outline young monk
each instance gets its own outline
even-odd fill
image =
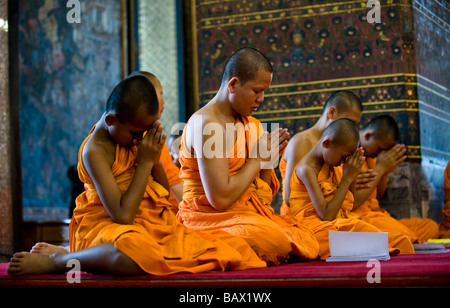
[[[179,166],[176,165],[173,160],[170,152],[168,146],[164,143],[160,158],[162,164],[168,180],[170,188],[170,196],[168,200],[172,204],[171,209],[176,213],[178,210],[178,205],[182,198],[183,186],[183,182],[179,175]],[[147,78],[154,86],[157,94],[159,105],[158,119],[159,121],[164,110],[164,105],[165,103],[163,95],[163,88],[159,79],[153,74],[149,72],[143,71],[137,71],[130,74],[130,76],[134,76],[141,75]]]
[[[284,263],[291,253],[303,259],[316,259],[318,250],[318,243],[311,231],[300,225],[290,217],[282,217],[274,213],[271,204],[272,198],[279,188],[279,184],[272,166],[272,158],[278,159],[280,152],[286,147],[288,134],[286,129],[273,129],[271,133],[264,132],[261,123],[251,116],[263,101],[264,92],[269,88],[272,78],[272,67],[269,60],[258,50],[251,48],[243,48],[234,53],[226,63],[220,88],[214,98],[190,118],[183,133],[180,154],[181,172],[180,176],[184,181],[183,201],[179,205],[178,218],[191,230],[221,230],[238,236],[246,240],[262,260],[270,265]],[[264,155],[260,149],[270,149],[270,155]]]
[[[334,121],[341,118],[346,118],[350,119],[356,123],[359,123],[362,113],[362,104],[359,98],[353,93],[349,91],[340,91],[333,94],[326,102],[323,108],[321,116],[314,126],[304,131],[295,134],[290,140],[280,160],[279,168],[283,181],[283,203],[279,213],[284,214],[289,214],[290,179],[293,173],[295,168],[301,159],[317,144],[328,125]],[[372,175],[368,172],[368,180],[371,180]]]
[[[429,238],[437,236],[438,230],[438,224],[430,219],[414,218],[418,227],[413,231],[400,221],[407,221],[408,219],[399,221],[394,218],[385,210],[380,208],[378,200],[382,198],[387,187],[388,181],[388,174],[397,168],[406,158],[406,147],[401,144],[397,144],[399,137],[399,130],[397,124],[393,118],[387,115],[382,115],[373,119],[367,124],[363,128],[360,133],[361,146],[364,150],[366,158],[363,169],[373,169],[376,175],[374,180],[368,183],[369,188],[361,189],[356,191],[353,213],[359,215],[360,219],[373,225],[384,232],[389,232],[400,233],[406,235],[412,243],[421,243]]]
[[[440,238],[450,238],[450,161],[449,161],[444,172],[444,206],[442,212],[443,215],[442,222],[440,225]]]
[[[134,275],[146,273],[160,275],[182,272],[196,273],[205,271],[261,267],[266,266],[242,239],[225,234],[202,233],[192,232],[179,223],[172,211],[168,209],[170,205],[167,200],[169,185],[159,158],[165,139],[158,117],[158,102],[154,86],[144,76],[133,76],[122,81],[113,90],[107,102],[106,110],[80,148],[78,169],[81,180],[85,183],[86,191],[76,199],[77,204],[70,226],[70,253],[66,254],[57,253],[50,255],[23,252],[17,253],[12,257],[8,267],[8,273],[14,275],[62,272],[67,270],[66,265],[68,260],[77,258],[83,271],[122,275]]]
[[[320,258],[325,259],[330,256],[328,234],[330,230],[336,231],[381,232],[377,228],[360,220],[351,213],[356,185],[356,179],[364,161],[363,150],[359,146],[359,133],[353,121],[343,118],[333,122],[326,128],[318,142],[312,149],[297,165],[290,181],[291,191],[289,201],[291,214],[301,219],[302,223],[313,231],[319,241],[320,249]],[[409,240],[403,235],[391,234],[389,242],[391,246],[390,250],[391,254],[402,253],[413,253],[414,249]],[[344,162],[343,170],[339,166]]]
[[[183,182],[179,175],[179,166],[174,161],[167,145],[164,143],[161,151],[160,160],[166,174],[170,189],[170,195],[168,200],[171,205],[170,208],[175,214],[178,210],[178,205],[182,198],[183,186]],[[159,105],[157,120],[160,120],[164,107],[165,102],[163,95],[163,88],[158,78],[152,73],[144,71],[135,71],[129,75],[129,77],[141,75],[147,78],[153,85],[156,91]],[[70,246],[64,247],[43,242],[39,242],[34,245],[30,251],[32,253],[38,253],[51,254],[56,252],[61,253],[66,253],[70,252]]]

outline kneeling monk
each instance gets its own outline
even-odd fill
[[[70,253],[66,254],[57,253],[50,255],[23,252],[15,254],[12,258],[7,271],[13,275],[45,273],[67,271],[66,265],[68,260],[77,258],[83,271],[111,274],[134,275],[146,273],[157,275],[163,275],[182,272],[194,273],[206,271],[262,267],[266,266],[243,239],[220,232],[192,232],[182,225],[170,209],[171,204],[167,201],[169,186],[166,175],[159,159],[165,139],[158,117],[158,101],[154,86],[144,76],[134,76],[124,80],[117,85],[108,99],[106,111],[80,147],[78,168],[80,179],[85,183],[86,191],[77,198],[76,205],[70,226]]]
[[[284,129],[272,129],[271,134],[265,133],[260,122],[251,116],[263,101],[264,91],[269,88],[272,77],[272,66],[263,54],[253,48],[243,48],[232,55],[226,64],[220,89],[213,99],[190,118],[183,134],[180,155],[181,172],[180,177],[184,179],[183,201],[179,205],[178,217],[190,230],[222,230],[245,239],[262,260],[270,264],[279,264],[286,261],[290,254],[296,255],[303,259],[315,259],[318,254],[318,243],[312,232],[291,217],[285,217],[275,214],[271,206],[272,197],[278,190],[280,186],[272,167],[274,158],[277,162],[280,153],[287,144],[288,132]]]
[[[290,180],[291,190],[289,200],[291,214],[301,219],[305,225],[312,229],[320,244],[320,258],[325,259],[330,256],[328,235],[330,231],[377,232],[381,232],[378,228],[359,219],[357,215],[351,213],[353,206],[356,178],[360,171],[364,161],[363,150],[358,147],[359,141],[359,133],[353,121],[343,118],[331,123],[324,131],[319,141],[312,149],[298,164]],[[389,233],[390,254],[407,253],[415,253],[412,244],[405,235],[393,233]],[[345,161],[343,169],[339,166]]]

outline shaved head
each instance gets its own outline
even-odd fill
[[[115,114],[118,119],[123,122],[131,121],[142,106],[149,115],[153,115],[158,113],[159,108],[157,96],[154,86],[145,76],[132,76],[123,80],[114,88],[107,101],[106,108],[106,112]]]
[[[238,77],[242,84],[244,84],[248,81],[256,78],[258,72],[261,70],[272,73],[273,72],[273,68],[270,62],[265,55],[256,49],[248,47],[246,47],[237,51],[230,57],[225,66],[222,78],[222,85],[226,83],[234,77]]]
[[[346,118],[342,118],[332,122],[325,130],[322,135],[321,140],[322,141],[328,138],[336,145],[341,146],[354,143],[358,144],[360,139],[359,132],[354,122]]]
[[[153,74],[149,72],[145,71],[134,71],[127,77],[139,76],[143,76],[150,80],[154,85],[156,83],[154,82],[158,80],[156,76]]]
[[[322,113],[325,113],[330,107],[334,106],[341,115],[341,113],[350,112],[356,108],[362,113],[363,107],[361,101],[353,92],[349,91],[340,91],[335,93],[327,100],[323,109]]]
[[[364,126],[362,132],[369,131],[374,135],[375,139],[382,140],[391,136],[394,141],[398,141],[399,137],[399,129],[397,124],[395,120],[391,116],[387,115],[382,115],[372,119],[369,123]]]

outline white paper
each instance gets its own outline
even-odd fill
[[[450,249],[446,249],[446,247],[444,243],[428,243],[426,242],[422,244],[413,244],[415,251],[416,254],[433,253],[446,253],[450,252]]]
[[[326,261],[341,261],[339,258],[343,256],[342,261],[360,260],[368,260],[372,259],[381,260],[389,260],[388,232],[356,232],[334,231],[329,231],[329,244],[331,257]]]
[[[386,261],[390,259],[390,254],[386,255],[382,254],[384,255],[376,255],[370,256],[372,255],[358,256],[347,256],[333,257],[329,257],[325,260],[328,262],[336,262],[355,261],[367,261],[371,260]]]

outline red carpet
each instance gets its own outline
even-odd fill
[[[380,261],[379,273],[380,283],[368,283],[367,276],[371,277],[375,268],[368,266],[367,262],[331,262],[319,261],[294,263],[261,269],[227,272],[220,272],[196,274],[180,274],[164,276],[132,276],[124,277],[95,275],[81,272],[80,283],[67,283],[66,274],[56,275],[30,275],[18,277],[13,277],[6,274],[7,263],[0,264],[0,287],[87,287],[91,288],[102,287],[172,287],[195,288],[202,287],[263,288],[316,287],[450,287],[450,253],[437,253],[432,254],[401,255],[393,257],[388,261]],[[371,274],[367,274],[372,270]]]

